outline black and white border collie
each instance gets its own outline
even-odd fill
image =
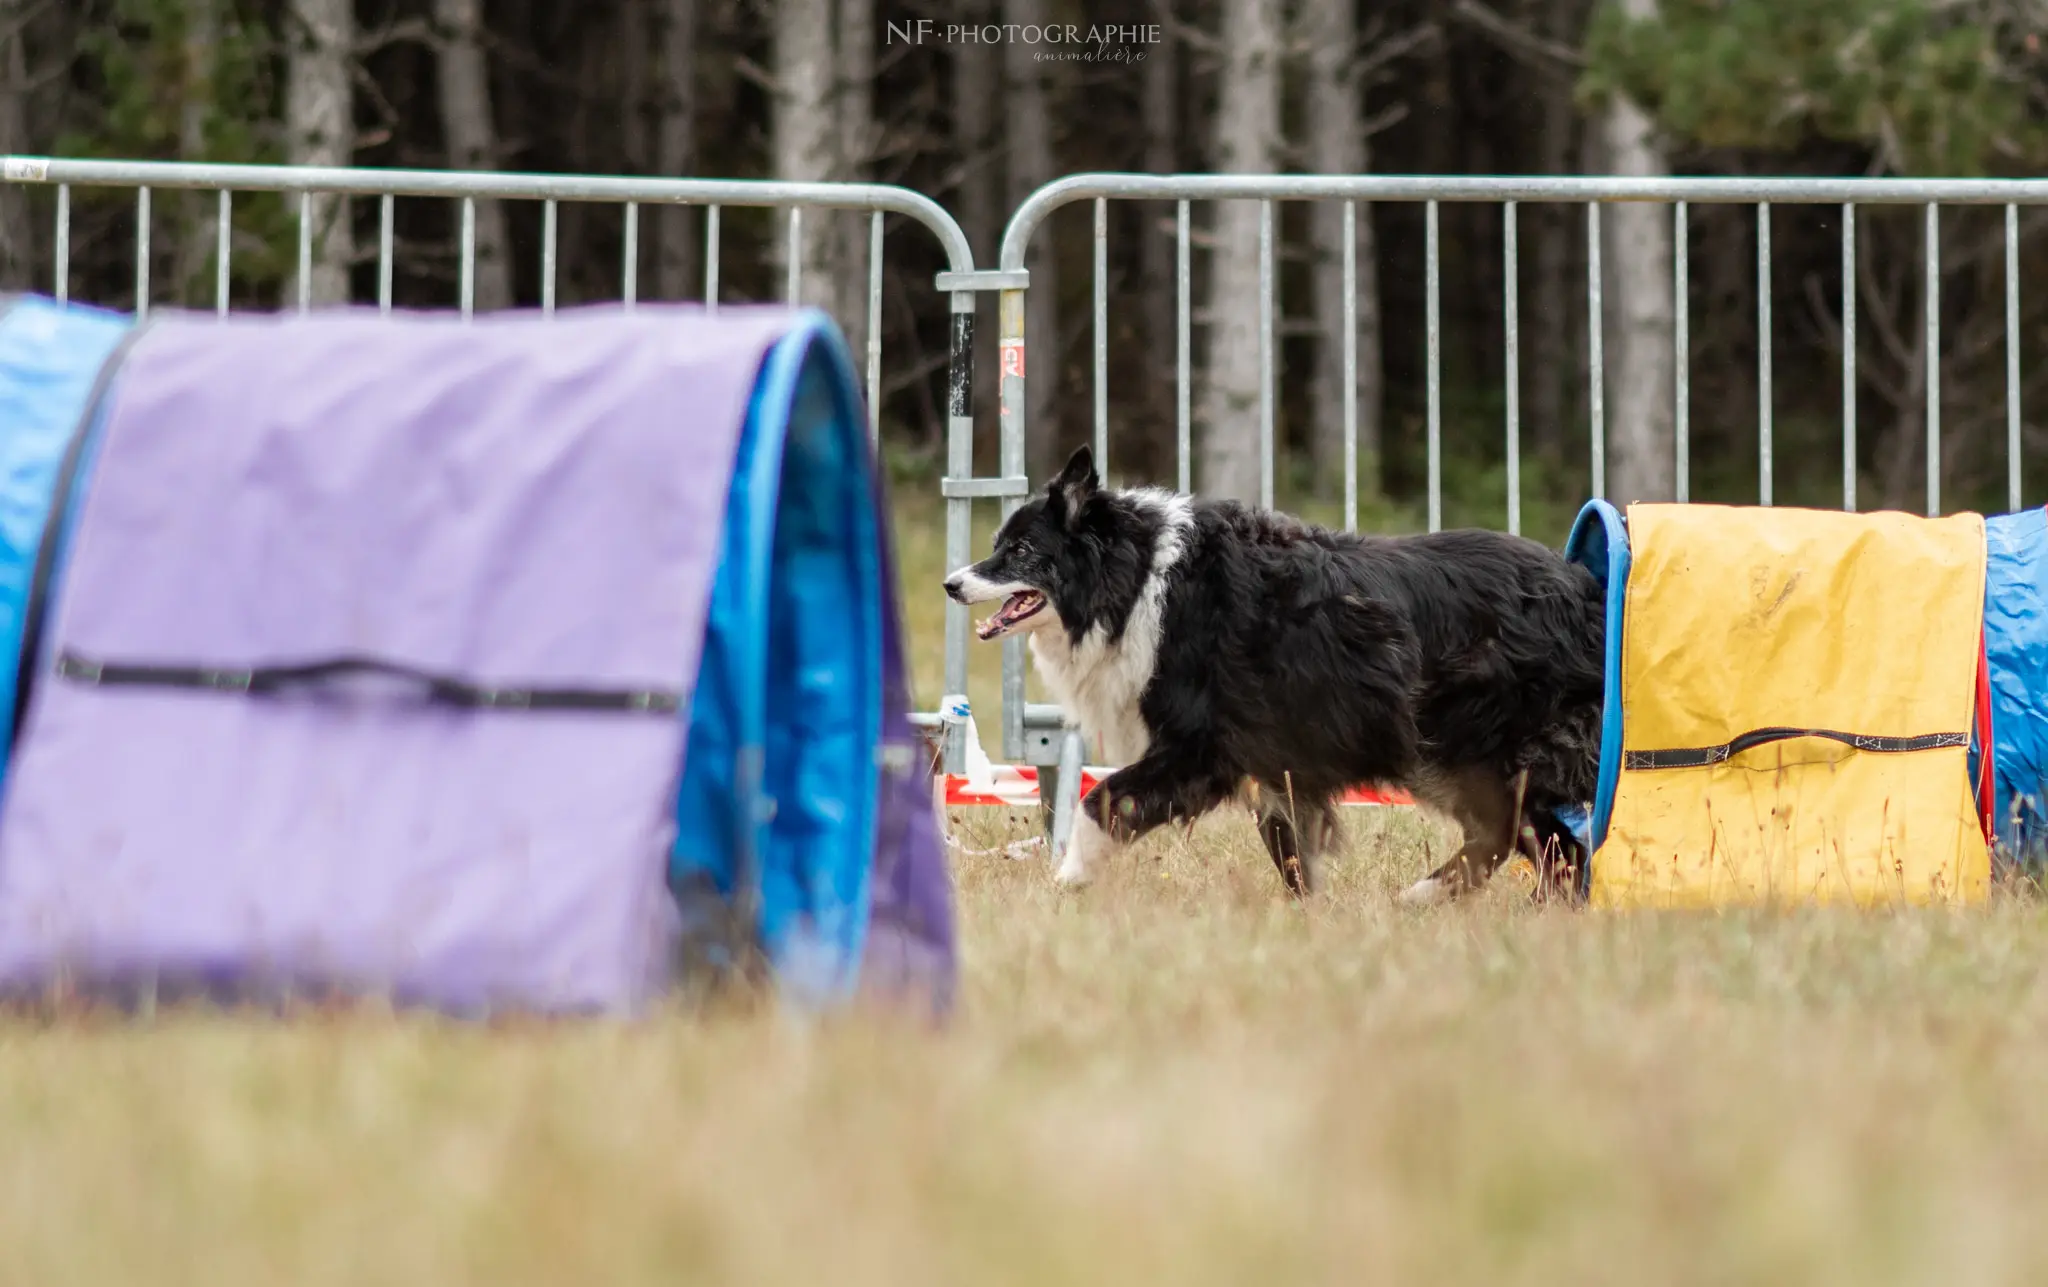
[[[1462,826],[1459,854],[1403,893],[1409,903],[1437,903],[1482,885],[1518,847],[1543,863],[1576,847],[1551,810],[1592,799],[1598,749],[1604,625],[1601,591],[1590,574],[1535,541],[1479,530],[1397,537],[1339,534],[1275,512],[1156,490],[1105,490],[1084,446],[1044,491],[1019,508],[998,531],[991,556],[946,577],[947,594],[961,604],[1001,603],[976,631],[982,640],[1027,633],[1033,660],[1070,722],[1101,742],[1116,770],[1086,796],[1055,879],[1085,885],[1108,854],[1167,822],[1192,820],[1234,797],[1252,805],[1269,854],[1292,894],[1308,894],[1338,837],[1337,802],[1351,786],[1403,787]]]

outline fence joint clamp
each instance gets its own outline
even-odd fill
[[[964,478],[944,477],[940,481],[942,496],[947,499],[973,499],[1023,497],[1030,494],[1029,479],[1024,476]]]
[[[966,292],[1024,290],[1029,287],[1029,271],[1025,269],[1003,270],[941,271],[935,277],[936,289],[942,292]]]

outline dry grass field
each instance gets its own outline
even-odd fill
[[[964,956],[960,1015],[941,1033],[861,1014],[813,1024],[773,1013],[661,1016],[639,1024],[479,1027],[362,1014],[284,1024],[194,1014],[149,1023],[0,1024],[0,1284],[373,1284],[980,1283],[2015,1283],[2048,1281],[2048,980],[2048,918],[2017,897],[1969,914],[1589,915],[1530,908],[1505,884],[1470,908],[1409,914],[1389,901],[1445,838],[1407,813],[1353,811],[1349,851],[1312,907],[1289,906],[1247,823],[1231,816],[1146,844],[1084,896],[1057,893],[1037,862],[961,857],[956,867]],[[937,550],[914,523],[903,550],[920,628],[936,621]],[[961,821],[968,844],[991,846],[1029,824],[985,816]],[[929,633],[920,640],[921,697],[934,696]]]

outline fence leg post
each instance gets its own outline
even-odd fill
[[[1063,734],[1059,763],[1050,780],[1042,770],[1040,777],[1041,800],[1050,792],[1052,796],[1051,822],[1051,848],[1055,858],[1062,857],[1073,831],[1083,775],[1083,740],[1078,729],[1068,728]]]
[[[1025,452],[1026,412],[1025,289],[1005,288],[999,293],[1000,413],[1000,468],[1004,477],[1020,477],[1026,474]],[[1023,638],[1011,637],[1003,641],[1002,716],[1004,758],[1014,763],[1024,757],[1025,657]],[[1027,499],[1022,496],[1006,496],[1002,509],[1006,520]]]
[[[973,475],[972,369],[976,295],[971,290],[950,291],[951,319],[948,376],[948,476],[967,479]],[[944,665],[946,692],[962,694],[967,691],[969,608],[949,600],[946,605]],[[946,555],[948,572],[972,563],[972,498],[955,496],[946,498]],[[951,724],[945,731],[944,770],[951,775],[965,772],[964,724]]]

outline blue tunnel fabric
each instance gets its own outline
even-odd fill
[[[823,314],[810,310],[764,359],[738,447],[680,787],[670,882],[679,888],[706,876],[752,923],[785,991],[823,1001],[843,999],[856,987],[869,907],[881,725],[882,573],[865,424],[855,373],[842,341]]]
[[[2048,863],[2048,511],[2038,508],[1986,518],[1987,557],[1984,614],[1984,641],[1991,689],[1994,754],[1994,821],[2001,856],[2037,873]],[[1971,772],[1974,781],[1981,751],[1973,742]]]
[[[54,500],[60,488],[75,492],[89,468],[71,444],[83,434],[80,447],[89,451],[95,426],[84,423],[126,337],[135,332],[126,315],[26,296],[9,302],[0,318],[0,477],[0,739],[0,787],[4,782],[18,702],[19,662],[24,649],[35,642],[25,638]],[[67,454],[75,459],[72,479],[63,478]]]
[[[1622,756],[1623,714],[1621,707],[1621,657],[1630,554],[1626,524],[1623,514],[1609,502],[1597,499],[1587,503],[1576,518],[1565,548],[1566,558],[1587,568],[1605,590],[1604,691],[1601,744],[1596,793],[1589,813],[1559,811],[1559,818],[1573,829],[1590,856],[1604,842],[1610,822]],[[1589,860],[1581,870],[1582,894],[1590,882],[1591,864]]]

